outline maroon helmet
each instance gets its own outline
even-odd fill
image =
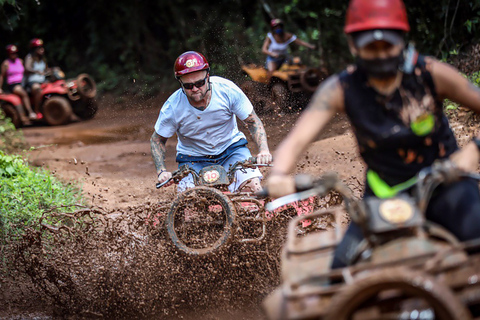
[[[378,29],[389,29],[407,32],[410,30],[405,6],[402,0],[351,0],[346,15],[346,23],[343,31],[347,34],[363,31]]]
[[[176,60],[174,66],[174,74],[177,79],[182,76],[186,74],[192,73],[198,71],[205,70],[209,71],[209,64],[206,58],[200,53],[193,51],[187,51],[179,56]]]
[[[272,29],[280,25],[284,26],[282,25],[284,24],[283,21],[281,19],[275,18],[277,19],[272,19],[270,22],[270,26]]]
[[[30,41],[30,48],[35,48],[44,46],[43,45],[43,40],[38,38],[35,38]]]
[[[11,44],[6,46],[6,50],[7,54],[19,53],[18,52],[18,47],[15,45]]]

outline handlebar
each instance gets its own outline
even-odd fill
[[[347,205],[353,200],[353,194],[349,187],[340,180],[337,175],[332,173],[322,176],[319,180],[312,177],[306,178],[305,175],[299,175],[295,177],[295,186],[297,192],[277,199],[267,204],[266,209],[270,211],[274,210],[286,204],[296,201],[303,200],[311,196],[324,196],[330,191],[334,190],[340,193],[344,199]],[[424,210],[433,191],[439,184],[453,182],[463,177],[471,178],[480,181],[480,174],[476,173],[466,173],[457,169],[453,163],[449,160],[436,162],[431,166],[423,169],[416,175],[416,182],[414,186],[418,203],[421,209]],[[265,197],[268,196],[268,190],[264,189],[257,194]]]
[[[231,166],[227,173],[230,181],[234,177],[234,173],[238,170],[249,168],[264,167],[271,167],[273,164],[257,164],[257,157],[251,157],[242,161],[238,161]],[[189,174],[194,175],[195,179],[199,179],[198,173],[187,165],[183,165],[178,169],[172,172],[172,177],[165,181],[161,183],[156,183],[156,188],[159,189],[173,180],[175,184],[177,183]]]

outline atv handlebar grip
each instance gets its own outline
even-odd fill
[[[168,179],[165,181],[161,183],[156,183],[156,188],[158,189],[162,187],[173,179],[170,179],[172,178]]]
[[[265,198],[269,196],[269,193],[267,187],[264,187],[264,188],[256,192],[255,193],[256,196],[260,198]]]

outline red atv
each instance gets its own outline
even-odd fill
[[[65,80],[63,71],[55,68],[47,76],[47,81],[41,85],[42,93],[42,100],[38,111],[44,116],[39,119],[33,121],[44,121],[50,125],[62,125],[79,119],[84,120],[90,119],[94,116],[98,109],[95,99],[96,93],[96,85],[93,79],[87,74],[81,74],[75,79]],[[25,115],[25,109],[19,96],[11,93],[0,94],[0,106],[6,115],[17,128],[26,124],[22,122],[22,115]],[[31,102],[33,107],[33,100],[30,95]]]

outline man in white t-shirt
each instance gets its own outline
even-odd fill
[[[184,53],[177,58],[174,66],[175,76],[182,87],[172,94],[164,104],[155,125],[155,131],[150,139],[152,154],[160,183],[169,179],[172,175],[166,168],[165,164],[166,140],[177,133],[177,149],[176,160],[180,166],[186,164],[197,172],[204,167],[215,164],[223,165],[228,171],[229,166],[238,161],[243,161],[251,156],[250,152],[246,146],[247,142],[245,136],[237,127],[236,116],[245,123],[258,147],[257,162],[265,164],[272,162],[272,157],[269,151],[265,130],[261,121],[255,113],[251,103],[243,92],[232,81],[216,76],[210,77],[208,60],[201,54],[192,50]],[[246,187],[255,192],[261,189],[260,184],[261,172],[257,169],[249,169],[244,171],[237,171],[236,180],[228,189],[232,192]],[[181,181],[178,187],[180,192],[194,186],[192,177],[188,176]]]

